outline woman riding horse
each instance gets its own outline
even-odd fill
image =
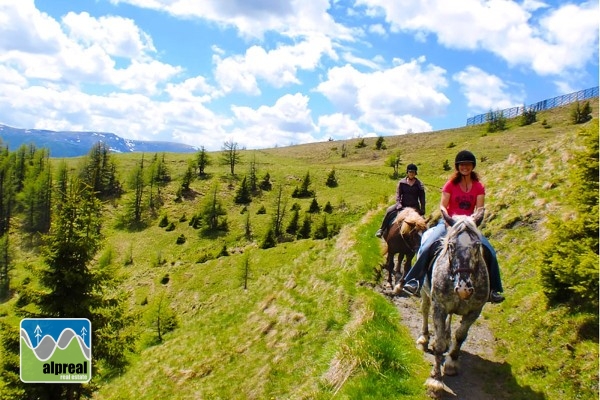
[[[458,153],[455,158],[455,172],[443,187],[440,205],[440,210],[451,217],[457,215],[472,215],[475,211],[484,207],[485,197],[485,189],[474,169],[476,165],[476,157],[471,151],[463,150]],[[406,282],[403,290],[412,295],[417,295],[422,285],[431,261],[439,245],[439,241],[446,233],[446,226],[443,217],[436,226],[426,231],[417,255],[417,260],[405,278]],[[484,253],[486,263],[489,269],[491,290],[489,297],[489,302],[498,303],[504,301],[503,291],[498,263],[495,250],[486,238],[482,236],[482,243],[486,251]]]
[[[418,167],[412,163],[407,166],[407,176],[398,182],[396,193],[396,203],[388,208],[385,215],[380,228],[375,235],[378,237],[382,237],[383,233],[389,226],[392,220],[392,217],[398,212],[407,207],[413,208],[418,211],[422,217],[425,213],[425,194],[424,187],[421,181],[416,178]]]

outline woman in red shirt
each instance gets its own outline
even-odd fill
[[[443,187],[440,208],[450,216],[461,215],[472,215],[476,210],[484,207],[485,197],[485,186],[480,182],[478,174],[474,170],[476,163],[475,155],[469,151],[463,150],[456,155],[455,162],[455,172]],[[445,222],[442,217],[435,227],[428,230],[423,236],[417,260],[406,276],[406,283],[403,289],[408,293],[416,295],[421,287],[429,265],[433,255],[439,246],[439,242],[446,232]],[[484,247],[484,257],[490,273],[490,285],[491,289],[489,301],[499,303],[504,300],[499,268],[495,251],[487,238],[482,237],[482,243]]]

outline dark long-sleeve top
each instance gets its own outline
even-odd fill
[[[407,178],[405,177],[398,182],[396,194],[396,208],[399,209],[407,207],[414,208],[422,214],[425,214],[425,207],[426,203],[425,198],[425,191],[424,186],[420,180],[416,178],[412,186],[408,184]]]

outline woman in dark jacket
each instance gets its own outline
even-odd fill
[[[416,178],[417,172],[417,167],[414,163],[407,166],[407,176],[398,182],[396,193],[396,203],[388,208],[385,215],[380,228],[376,233],[376,237],[382,237],[383,233],[391,223],[391,220],[394,215],[401,210],[407,207],[411,207],[418,211],[421,215],[425,215],[425,194],[424,187],[421,181]]]

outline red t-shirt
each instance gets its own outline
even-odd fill
[[[472,215],[475,209],[477,196],[481,195],[485,195],[485,189],[483,184],[478,181],[473,181],[473,185],[469,192],[465,192],[460,188],[459,184],[455,184],[451,181],[447,181],[442,190],[442,191],[450,194],[450,200],[447,209],[450,216],[459,215]]]

